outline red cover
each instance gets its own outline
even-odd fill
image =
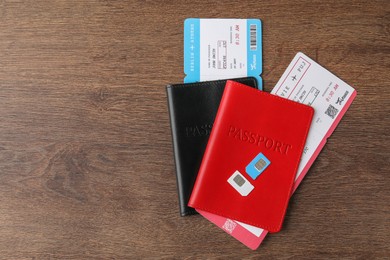
[[[189,206],[198,209],[229,218],[274,232],[280,231],[298,167],[310,126],[314,111],[312,107],[305,105],[257,90],[233,81],[227,81],[221,102],[189,203]],[[245,168],[261,151],[271,162],[261,175],[254,180],[247,174]],[[227,181],[237,169],[255,188],[247,196],[243,196],[232,187]]]

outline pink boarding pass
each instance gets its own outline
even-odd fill
[[[356,90],[311,59],[304,54],[298,52],[274,88],[271,93],[294,101],[312,106],[315,110],[315,112],[305,147],[297,173],[293,190],[295,191],[324,146],[327,140],[330,136],[353,101],[357,94]],[[257,249],[269,231],[263,229],[200,210],[196,210],[204,217],[253,250]]]

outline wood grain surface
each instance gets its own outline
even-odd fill
[[[0,1],[0,259],[127,259],[162,258],[189,259],[196,258],[329,259],[390,259],[390,72],[390,1],[217,1],[213,3],[206,1]],[[183,21],[187,17],[258,18],[263,21],[263,75],[266,92],[271,90],[297,51],[301,50],[357,89],[358,96],[333,134],[291,201],[282,232],[268,236],[258,250],[252,251],[200,216],[179,218],[172,147],[165,88],[165,84],[183,82]]]

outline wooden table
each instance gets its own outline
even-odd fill
[[[0,1],[0,259],[90,259],[187,258],[284,258],[305,259],[353,258],[366,259],[390,257],[390,184],[389,180],[390,132],[390,1],[385,1],[226,1],[211,3],[207,1],[55,1]],[[200,216],[179,218],[171,138],[165,88],[165,84],[183,82],[183,22],[186,17],[259,18],[263,20],[263,75],[266,92],[271,90],[295,54],[301,50],[357,89],[358,96],[333,134],[291,201],[282,232],[268,236],[257,251],[252,251]]]

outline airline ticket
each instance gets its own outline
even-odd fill
[[[184,81],[186,83],[202,81],[225,79],[252,76],[256,78],[260,89],[262,89],[262,82],[260,75],[262,72],[262,25],[260,19],[210,19],[188,18],[184,24],[184,71],[186,75]]]

